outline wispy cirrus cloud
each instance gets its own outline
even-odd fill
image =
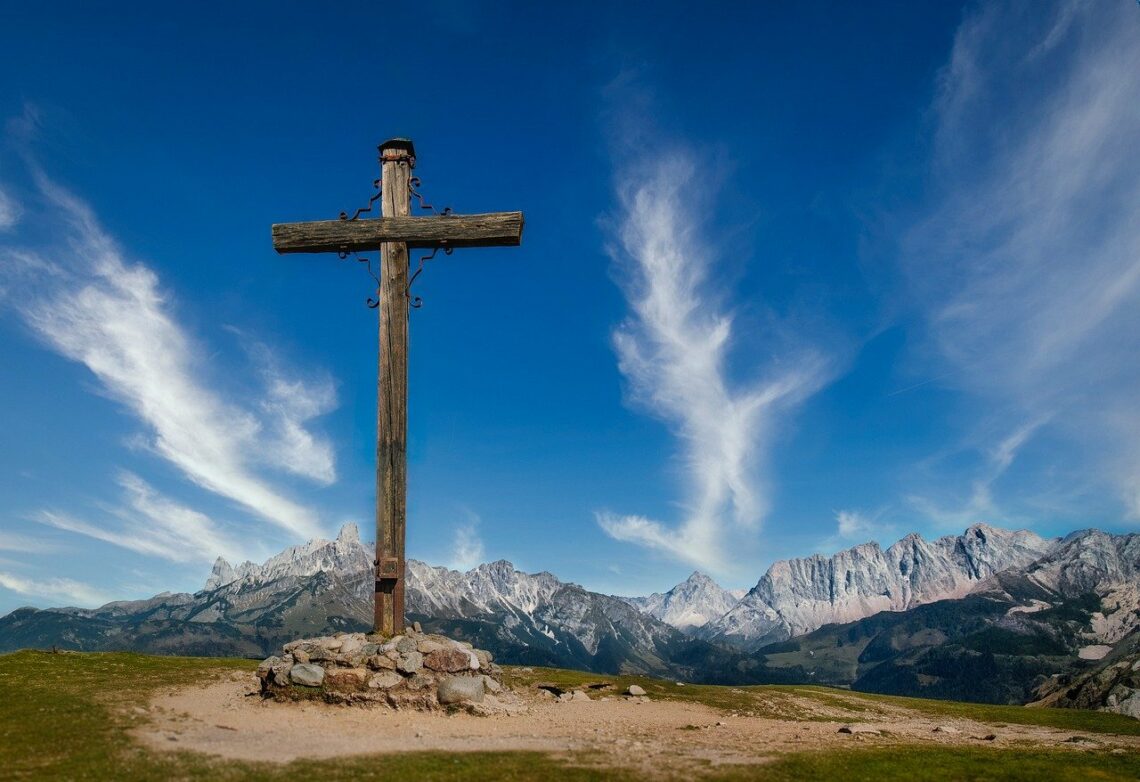
[[[284,495],[256,468],[267,463],[325,485],[336,478],[331,445],[305,425],[336,405],[331,383],[309,384],[286,375],[277,364],[265,363],[266,395],[244,403],[227,398],[203,379],[210,376],[202,348],[172,317],[172,303],[154,271],[141,263],[131,263],[111,236],[105,232],[89,206],[32,166],[40,196],[57,211],[63,231],[58,238],[66,252],[0,246],[0,259],[7,282],[8,302],[43,342],[62,355],[87,367],[99,379],[103,391],[131,411],[149,432],[146,445],[200,487],[229,500],[298,537],[315,537],[321,532],[315,513]],[[143,504],[147,494],[128,480],[123,487]],[[54,258],[68,258],[66,267]]]
[[[674,558],[714,571],[725,572],[732,532],[755,530],[770,507],[765,461],[780,416],[823,386],[832,366],[821,353],[810,348],[789,350],[756,367],[756,379],[735,384],[731,379],[730,364],[734,318],[710,274],[714,259],[691,209],[686,209],[681,195],[698,191],[693,159],[680,153],[665,155],[627,172],[618,193],[619,212],[611,255],[627,281],[623,287],[630,309],[629,317],[614,331],[613,340],[630,402],[667,422],[676,434],[683,450],[688,482],[684,519],[674,526],[644,516],[599,512],[597,522],[610,537],[656,549]]]
[[[9,194],[2,188],[0,188],[0,233],[11,229],[19,222],[22,215],[22,209],[19,203]]]
[[[103,591],[82,582],[65,578],[31,579],[8,572],[0,572],[0,587],[10,590],[29,597],[44,599],[57,603],[70,603],[85,607],[95,607],[110,602],[111,597]]]
[[[453,534],[453,543],[450,561],[450,567],[459,570],[467,570],[476,566],[485,561],[485,547],[478,530],[481,520],[479,516],[470,510],[464,509],[465,519],[454,527]]]
[[[905,234],[902,265],[913,297],[928,324],[929,346],[948,381],[984,401],[988,431],[1001,431],[994,421],[1023,422],[994,445],[980,445],[985,457],[967,511],[980,512],[995,506],[990,488],[1039,429],[1067,439],[1087,473],[1110,474],[1127,511],[1140,518],[1140,364],[1134,358],[1140,351],[1140,158],[1135,152],[1140,122],[1140,9],[1129,3],[1092,4],[1073,2],[1050,5],[1009,2],[985,4],[961,25],[933,107],[934,131],[931,201]]]
[[[84,536],[143,554],[178,563],[213,561],[219,554],[234,562],[250,558],[248,545],[242,545],[205,514],[181,504],[164,495],[137,475],[124,471],[117,478],[122,491],[120,503],[104,504],[96,524],[67,513],[53,510],[42,510],[32,516],[32,520],[45,525]]]

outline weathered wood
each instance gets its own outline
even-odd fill
[[[377,433],[377,574],[375,600],[375,629],[386,637],[402,633],[404,628],[406,496],[406,475],[408,332],[409,300],[407,295],[408,279],[408,245],[402,241],[387,241],[379,245],[381,256],[380,285]],[[406,216],[410,210],[409,178],[415,155],[409,142],[393,140],[381,146],[382,174],[382,216],[394,219]],[[395,577],[382,578],[384,569],[395,572]]]
[[[520,244],[524,221],[522,212],[501,212],[475,215],[451,215],[440,217],[412,217],[404,215],[384,216],[380,218],[353,220],[337,220],[276,224],[272,226],[273,245],[278,254],[376,250],[386,243],[403,241],[409,248],[431,247],[443,244],[453,247],[516,246]]]
[[[382,185],[381,218],[276,224],[271,229],[277,253],[364,251],[380,250],[379,331],[377,434],[377,465],[375,631],[390,636],[403,632],[405,624],[406,455],[408,382],[408,247],[438,247],[511,246],[520,244],[524,218],[521,211],[461,216],[411,217],[409,182],[416,155],[408,139],[394,139],[381,145]]]

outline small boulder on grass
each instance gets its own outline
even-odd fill
[[[645,689],[638,685],[632,684],[627,687],[626,694],[630,696],[645,696],[647,693]]]

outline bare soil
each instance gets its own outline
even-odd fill
[[[679,770],[688,765],[757,763],[786,752],[907,744],[950,745],[996,745],[1022,748],[1111,749],[1140,752],[1140,737],[1086,734],[1028,725],[989,725],[969,720],[938,718],[890,705],[862,714],[847,708],[841,695],[826,701],[784,693],[756,694],[758,716],[726,713],[698,703],[627,698],[616,694],[591,694],[592,701],[561,702],[536,689],[502,696],[503,712],[492,716],[396,711],[381,707],[336,706],[315,701],[283,703],[260,698],[255,678],[243,674],[155,696],[132,734],[141,743],[160,750],[189,750],[236,760],[283,762],[363,754],[429,751],[541,751],[583,758],[585,762],[638,768]],[[853,726],[854,733],[838,733],[844,725]]]

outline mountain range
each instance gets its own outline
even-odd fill
[[[1140,537],[1085,530],[1057,540],[976,523],[960,535],[929,541],[911,534],[886,549],[868,542],[827,557],[819,555],[774,563],[747,594],[732,593],[699,571],[667,592],[641,597],[604,596],[546,573],[527,574],[502,559],[462,572],[408,560],[407,607],[409,619],[492,651],[501,662],[578,668],[606,673],[625,671],[710,683],[819,682],[881,692],[1002,702],[1025,702],[1090,671],[1106,656],[1140,647]],[[294,637],[368,628],[372,619],[372,552],[351,523],[333,541],[320,539],[288,549],[260,564],[232,565],[219,557],[201,591],[107,604],[99,608],[19,609],[0,619],[0,650],[54,646],[90,650],[129,649],[158,653],[263,656]],[[1128,693],[1116,691],[1115,702],[1128,702]]]

